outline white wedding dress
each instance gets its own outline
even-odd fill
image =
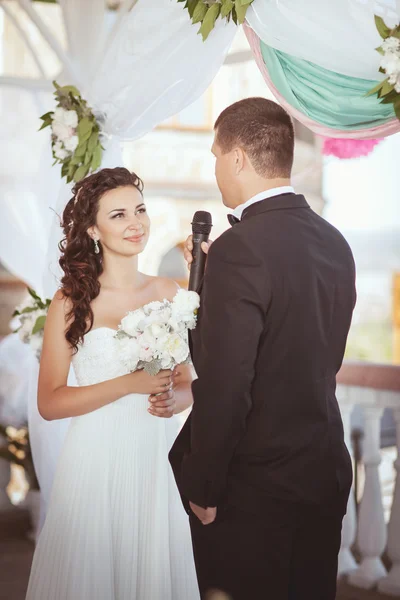
[[[168,460],[168,452],[178,432],[179,423],[176,417],[166,419],[152,416],[147,412],[149,396],[131,394],[91,413],[72,419],[57,468],[46,520],[35,551],[26,600],[199,600],[199,595],[194,564],[188,518],[182,506]],[[102,327],[88,332],[72,362],[79,385],[91,385],[126,374],[127,370],[118,360],[114,330]]]

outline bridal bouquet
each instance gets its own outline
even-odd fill
[[[43,301],[32,289],[28,288],[29,296],[25,302],[18,306],[12,316],[18,318],[18,325],[14,332],[19,334],[21,341],[30,345],[39,361],[43,342],[43,332],[48,310],[51,300],[47,299]]]
[[[122,320],[117,333],[119,358],[132,372],[138,369],[145,369],[150,375],[156,375],[161,369],[172,369],[179,364],[189,362],[188,329],[195,329],[200,299],[197,293],[181,289],[177,293],[172,302],[167,300],[151,302],[143,307],[128,313]]]

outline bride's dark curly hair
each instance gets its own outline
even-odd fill
[[[122,167],[103,169],[79,181],[73,188],[73,196],[69,201],[64,210],[61,224],[65,236],[59,245],[61,256],[59,262],[64,274],[61,280],[61,291],[64,297],[69,300],[70,309],[67,315],[68,324],[65,336],[75,353],[83,337],[92,328],[94,319],[91,303],[99,295],[100,289],[99,277],[103,271],[103,249],[99,241],[99,254],[94,253],[94,242],[87,232],[89,228],[95,225],[99,206],[99,200],[105,193],[118,187],[133,186],[142,193],[143,189],[143,182],[137,175]]]

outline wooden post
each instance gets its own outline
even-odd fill
[[[393,283],[393,350],[393,362],[396,364],[400,364],[400,272],[394,274]]]

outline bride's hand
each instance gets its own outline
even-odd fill
[[[165,418],[169,418],[173,416],[175,411],[176,405],[174,394],[173,390],[169,390],[162,394],[156,396],[152,395],[149,398],[150,407],[149,407],[148,411],[151,415]]]
[[[172,386],[172,370],[163,370],[154,376],[150,375],[144,370],[140,370],[131,374],[132,380],[132,393],[156,395],[166,391]]]

